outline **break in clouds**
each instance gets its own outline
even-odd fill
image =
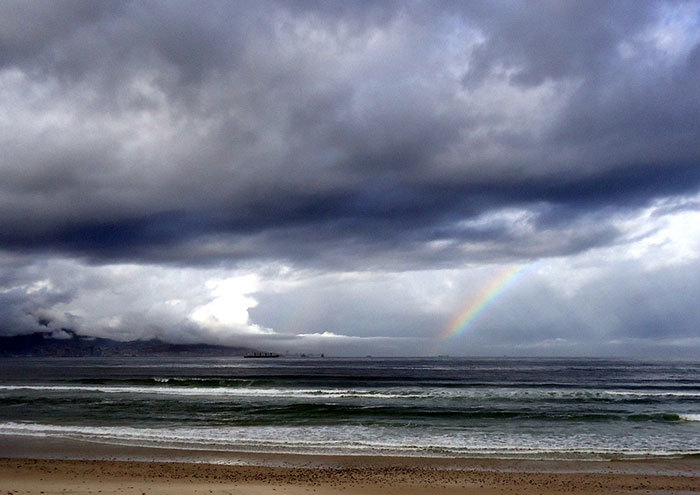
[[[201,341],[335,354],[475,354],[696,356],[700,346],[699,277],[700,241],[700,2],[310,2],[4,2],[0,7],[0,333],[9,334],[70,328],[85,334],[125,339],[158,337],[175,342]],[[450,339],[438,337],[505,269],[525,265],[522,277],[502,289],[468,327]]]

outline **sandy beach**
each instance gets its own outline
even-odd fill
[[[660,460],[645,462],[626,461],[611,463],[497,460],[439,460],[408,458],[325,458],[319,455],[307,460],[298,455],[295,460],[310,467],[279,467],[268,465],[227,465],[200,463],[88,460],[28,459],[0,458],[0,487],[2,495],[37,494],[123,494],[127,495],[190,494],[261,494],[266,493],[307,494],[424,494],[428,493],[495,494],[515,493],[532,494],[627,494],[631,493],[675,494],[700,493],[700,459]],[[279,461],[275,456],[261,456],[256,461],[269,463]]]

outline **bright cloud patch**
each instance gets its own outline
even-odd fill
[[[249,295],[260,289],[260,281],[258,276],[252,274],[224,279],[208,280],[205,285],[213,298],[210,302],[195,308],[189,315],[190,319],[203,327],[221,332],[238,332],[269,333],[272,331],[250,324],[248,310],[258,305],[257,301]]]

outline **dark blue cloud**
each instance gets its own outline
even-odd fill
[[[86,257],[96,261],[125,260],[194,264],[279,258],[302,264],[361,266],[370,258],[393,258],[398,266],[430,267],[463,264],[463,251],[447,246],[427,256],[428,246],[436,241],[491,246],[492,261],[563,255],[617,242],[617,228],[604,220],[614,212],[630,212],[660,198],[691,195],[700,190],[700,101],[697,81],[700,47],[688,34],[695,19],[668,27],[675,10],[698,16],[695,2],[591,2],[561,5],[548,2],[491,3],[292,2],[236,3],[211,1],[197,5],[178,2],[114,3],[3,4],[4,18],[14,19],[0,30],[0,75],[7,83],[4,102],[7,115],[4,167],[0,171],[0,248]],[[470,223],[506,208],[530,212],[533,231],[525,237],[504,222],[475,226]],[[686,29],[676,53],[668,54],[647,33],[659,29]],[[547,246],[539,233],[557,230],[561,242]],[[543,105],[531,105],[536,91],[544,92]],[[499,98],[482,108],[491,92]]]

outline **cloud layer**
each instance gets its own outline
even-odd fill
[[[4,2],[0,8],[0,242],[3,254],[0,291],[6,313],[0,325],[5,333],[30,331],[43,317],[90,332],[128,337],[166,333],[170,339],[222,340],[224,334],[325,341],[346,334],[348,347],[364,353],[351,339],[403,338],[393,349],[419,353],[418,339],[432,339],[482,274],[504,265],[536,262],[557,272],[527,289],[526,307],[541,305],[548,289],[577,274],[582,259],[606,263],[610,294],[603,299],[581,287],[574,306],[589,306],[605,320],[620,320],[586,336],[593,352],[614,338],[662,338],[691,338],[700,318],[683,306],[633,316],[634,298],[651,298],[645,274],[655,269],[674,291],[698,289],[682,276],[697,259],[697,239],[671,227],[697,213],[700,179],[700,2],[554,2],[215,2],[66,2]],[[522,340],[517,319],[491,323],[504,330],[482,345],[522,345],[561,341],[577,326],[570,306],[556,299],[562,317],[546,317]],[[118,315],[102,309],[109,297],[87,295],[95,276],[107,287],[129,286],[118,268],[129,266],[133,277],[172,279],[171,297],[156,290],[119,304]],[[319,306],[331,293],[335,323],[319,312],[297,328],[283,323],[290,308]],[[630,262],[629,255],[663,231],[681,260],[667,267],[652,248]],[[446,306],[426,306],[409,288],[431,278],[453,280],[453,286],[431,285],[431,298],[452,302]],[[643,295],[617,294],[622,276]],[[228,316],[214,316],[228,298],[234,307]],[[346,282],[348,274],[362,274],[366,282]],[[282,283],[293,277],[304,290]]]

